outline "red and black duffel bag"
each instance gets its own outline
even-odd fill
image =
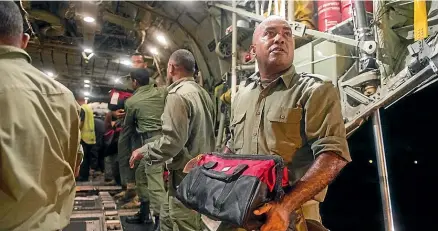
[[[190,171],[178,186],[176,197],[187,207],[207,216],[213,220],[224,221],[233,225],[251,230],[260,228],[263,224],[264,217],[254,215],[253,211],[268,202],[280,200],[284,194],[284,187],[288,187],[288,173],[280,156],[272,155],[239,155],[229,154],[209,153],[202,156],[198,162],[197,166]]]

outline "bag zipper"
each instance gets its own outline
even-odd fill
[[[274,189],[275,187],[275,201],[279,201],[284,195],[285,193],[282,186],[283,177],[284,165],[283,159],[280,156],[276,155],[256,155],[258,154],[251,155],[227,154],[212,152],[211,153],[207,153],[207,155],[215,155],[225,159],[235,159],[256,160],[273,160],[275,164],[274,167],[276,170],[276,174],[277,174]]]

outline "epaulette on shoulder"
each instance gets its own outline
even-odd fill
[[[176,93],[178,89],[180,89],[183,85],[184,84],[179,84],[179,85],[171,89],[168,93],[169,94],[171,94]]]
[[[328,77],[323,75],[315,74],[313,74],[304,72],[299,75],[302,77],[310,77],[315,79],[321,82],[333,83],[332,82],[332,80]]]
[[[257,73],[254,73],[254,74],[247,78],[245,82],[244,87],[246,87],[250,84],[252,83],[256,83],[260,81],[260,78]]]

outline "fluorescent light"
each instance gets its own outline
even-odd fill
[[[86,88],[89,88],[91,86],[88,84],[84,84],[85,89]]]
[[[87,22],[91,23],[95,21],[96,20],[92,17],[87,16],[82,19],[86,22]]]
[[[133,63],[129,60],[125,60],[127,59],[123,60],[120,62],[120,63],[124,65],[131,66],[132,64]]]
[[[156,39],[161,43],[165,45],[167,44],[166,38],[162,35],[160,34],[161,35],[157,35]]]
[[[84,51],[86,53],[93,53],[93,50],[89,48],[85,48]]]
[[[155,47],[151,47],[153,48],[150,48],[150,52],[155,55],[158,55],[158,51]]]
[[[90,80],[84,80],[84,84],[85,83],[89,84],[90,82]]]
[[[50,78],[54,77],[54,74],[51,72],[47,72],[46,74],[50,77],[52,77]]]
[[[85,91],[84,94],[84,96],[89,96],[91,94],[89,92]]]

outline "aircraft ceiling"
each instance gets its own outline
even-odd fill
[[[216,9],[209,9],[206,1],[55,1],[23,1],[19,3],[27,20],[25,27],[31,27],[32,31],[28,29],[27,33],[34,33],[27,49],[36,67],[54,77],[75,92],[90,90],[84,87],[84,80],[90,80],[92,95],[98,98],[105,97],[109,89],[119,77],[127,75],[130,69],[129,63],[131,55],[137,50],[150,57],[155,56],[160,68],[165,73],[168,58],[173,51],[180,48],[186,48],[193,52],[197,61],[197,65],[207,85],[212,86],[221,79],[217,55],[209,47],[214,40],[211,17],[213,16],[219,24],[220,11]],[[87,60],[88,53],[83,53],[84,49],[92,49],[94,55]],[[230,18],[224,17],[225,27],[231,25]],[[166,44],[160,43],[156,36],[164,36]],[[225,33],[216,26],[216,32],[220,35]],[[156,66],[150,62],[151,69],[157,70]],[[226,1],[225,4],[231,4],[231,1]]]

